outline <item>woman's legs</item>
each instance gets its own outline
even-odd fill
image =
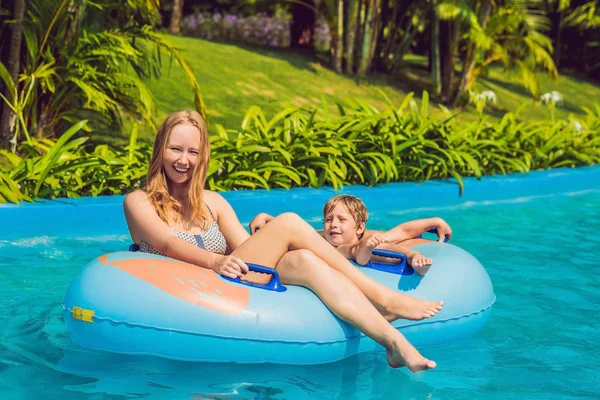
[[[413,372],[426,369],[430,369],[436,366],[435,362],[425,358],[383,317],[358,288],[345,276],[336,270],[331,268],[311,252],[306,250],[295,250],[287,253],[280,259],[277,265],[281,280],[285,284],[299,285],[310,289],[318,296],[331,311],[341,319],[351,324],[384,347],[387,352],[388,364],[394,368],[406,365]]]
[[[386,319],[390,321],[400,318],[417,320],[434,316],[442,307],[442,302],[430,302],[399,293],[380,284],[357,269],[337,251],[308,224],[294,213],[285,213],[275,218],[263,227],[232,253],[245,261],[264,265],[275,268],[284,254],[291,250],[309,250],[328,265],[349,278]]]

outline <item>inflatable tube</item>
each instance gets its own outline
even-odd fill
[[[212,362],[315,364],[333,362],[361,352],[383,350],[380,346],[360,332],[335,317],[311,291],[301,287],[280,285],[275,274],[266,289],[228,280],[209,270],[164,257],[145,253],[117,252],[101,256],[84,267],[69,287],[63,305],[66,323],[74,341],[83,346],[117,353],[154,355],[173,359]],[[424,299],[445,301],[444,308],[434,317],[420,321],[397,320],[392,323],[417,347],[441,344],[470,337],[481,328],[489,316],[495,299],[490,278],[479,262],[464,250],[450,244],[413,239],[414,249],[434,260],[434,264],[425,276],[418,276],[403,262],[392,267],[374,263],[362,269],[365,273],[388,287]]]

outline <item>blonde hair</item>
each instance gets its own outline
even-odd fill
[[[199,222],[204,229],[207,225],[209,218],[208,212],[203,205],[203,194],[210,157],[210,146],[207,128],[204,120],[198,112],[191,110],[183,110],[172,113],[168,116],[160,128],[155,139],[152,155],[144,189],[151,203],[154,207],[158,215],[165,223],[170,224],[169,215],[173,216],[176,223],[183,222],[187,229],[193,222]],[[187,209],[171,195],[172,189],[163,167],[164,156],[169,137],[174,128],[179,125],[188,125],[196,127],[200,133],[199,154],[191,177],[187,184]],[[185,211],[187,218],[182,218]]]
[[[323,217],[326,218],[328,214],[330,214],[337,205],[341,203],[355,221],[357,229],[362,224],[366,224],[368,217],[368,211],[363,201],[358,197],[351,195],[344,194],[333,197],[326,202],[323,209]],[[363,235],[362,233],[359,237],[360,239]]]

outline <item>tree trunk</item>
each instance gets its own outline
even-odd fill
[[[13,82],[17,87],[18,79],[18,74],[20,66],[20,54],[22,38],[22,26],[25,9],[25,0],[15,0],[14,4],[13,15],[15,22],[12,26],[12,30],[7,68]],[[6,142],[12,135],[11,121],[14,117],[14,114],[6,104],[3,104],[2,113],[0,120],[0,142]],[[11,103],[14,99],[7,87],[5,90],[5,96]]]
[[[365,19],[366,9],[370,0],[359,0],[358,10],[358,14],[356,32],[356,37],[354,53],[353,66],[354,71],[358,70],[358,65],[360,57],[360,51],[362,43],[362,38],[364,34],[364,24]]]
[[[442,102],[447,104],[452,101],[455,75],[455,60],[457,53],[461,27],[460,26],[460,21],[440,21],[440,51],[441,55],[440,59],[441,63],[442,87]]]
[[[342,64],[343,48],[344,26],[344,4],[343,0],[338,0],[337,5],[337,27],[335,35],[335,40],[334,53],[333,64],[334,70],[338,73],[342,73]]]
[[[440,21],[435,9],[432,10],[431,31],[431,49],[430,53],[431,67],[432,91],[435,95],[440,95],[441,91],[441,73],[440,69],[441,65],[440,58]]]
[[[380,28],[376,41],[376,48],[374,54],[375,54],[372,63],[372,68],[375,69],[386,72],[388,71],[385,59],[389,53],[387,50],[389,47],[390,38],[393,37],[390,27],[395,27],[394,22],[394,11],[393,9],[394,5],[389,2],[384,0],[381,6],[381,13]]]
[[[397,36],[396,32],[400,29],[402,17],[399,14],[399,1],[394,1],[392,10],[389,7],[389,3],[385,11],[383,12],[387,19],[387,23],[384,25],[385,35],[382,35],[379,63],[381,69],[387,73],[391,72],[393,65],[393,60],[390,60],[396,41]]]
[[[175,35],[179,35],[181,32],[181,22],[184,3],[184,0],[173,0],[173,7],[170,20],[169,33]]]
[[[354,55],[359,13],[359,0],[349,0],[347,12],[346,34],[345,49],[345,59],[346,63],[345,68],[346,73],[351,74],[354,72]]]
[[[455,104],[460,95],[470,89],[473,81],[472,77],[475,67],[477,51],[477,47],[474,42],[470,42],[467,48],[467,52],[465,58],[459,86],[454,101]],[[483,5],[482,12],[479,19],[481,27],[484,31],[492,9],[492,0],[486,0]]]
[[[75,16],[72,21],[65,39],[65,47],[73,40],[73,38],[77,35],[81,21],[84,19],[86,10],[87,2],[83,1],[80,1],[77,6],[77,11],[75,12]]]
[[[476,48],[475,44],[471,43],[468,47],[464,62],[463,68],[458,88],[456,95],[455,102],[460,95],[470,89],[469,81],[471,83],[473,71],[475,67],[476,57]]]
[[[559,12],[558,24],[557,24],[553,56],[554,63],[557,69],[559,68],[560,64],[561,53],[561,49],[562,25],[564,18],[564,9]]]
[[[383,33],[383,29],[382,22],[383,22],[382,15],[382,0],[376,0],[376,18],[374,22],[371,44],[369,51],[368,70],[369,71],[373,70],[373,66],[376,53],[379,48],[378,43],[379,39]]]
[[[397,74],[401,69],[403,65],[403,56],[407,53],[411,43],[418,32],[418,24],[414,24],[411,18],[407,32],[403,37],[398,46],[394,50],[394,54],[393,59],[394,61],[391,72],[393,74]]]
[[[44,96],[40,96],[38,104],[37,103],[39,115],[37,122],[33,128],[35,129],[35,136],[38,138],[57,136],[57,132],[47,132],[48,128],[48,115],[49,111],[48,106],[49,100]]]
[[[373,55],[374,46],[372,41],[377,39],[377,31],[380,13],[380,0],[371,0],[369,2],[364,27],[363,42],[361,47],[361,51],[357,73],[360,76],[365,76],[370,66]]]

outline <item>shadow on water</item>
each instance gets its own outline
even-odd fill
[[[427,356],[438,361],[439,370],[413,375],[405,369],[390,370],[385,361],[385,352],[363,353],[338,362],[322,365],[300,366],[264,364],[256,365],[182,362],[147,356],[132,356],[113,354],[78,348],[74,345],[64,350],[64,356],[55,365],[54,370],[70,375],[85,378],[84,382],[66,387],[70,392],[91,396],[140,397],[148,399],[262,399],[366,399],[430,398],[436,390],[453,389],[472,389],[488,382],[477,375],[492,363],[488,344],[479,339],[455,344],[425,349]],[[448,370],[454,370],[451,379],[448,378]]]
[[[91,396],[137,396],[146,398],[193,399],[222,399],[226,398],[259,399],[289,399],[320,398],[343,399],[386,398],[390,395],[397,396],[402,389],[414,395],[417,388],[419,393],[431,393],[432,388],[421,382],[412,382],[406,370],[392,370],[386,365],[384,353],[373,353],[361,354],[339,362],[323,365],[301,366],[262,364],[258,365],[199,363],[176,361],[147,356],[133,356],[119,355],[74,348],[65,349],[64,356],[55,366],[55,370],[71,375],[87,378],[86,382],[68,387],[69,391],[84,393]]]

